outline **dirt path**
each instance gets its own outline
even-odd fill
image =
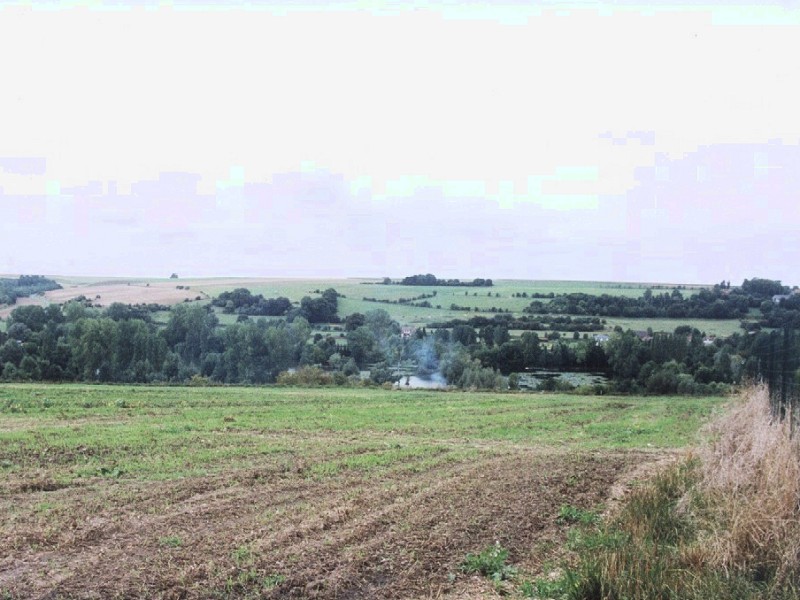
[[[492,596],[491,585],[458,571],[464,556],[498,542],[510,550],[513,563],[535,573],[543,561],[556,557],[567,531],[554,521],[561,504],[590,508],[604,503],[637,470],[664,457],[654,453],[606,453],[548,456],[539,451],[512,448],[502,455],[488,452],[476,460],[367,473],[353,470],[319,480],[308,476],[302,468],[281,472],[253,469],[222,476],[159,482],[97,482],[85,487],[68,487],[49,491],[17,490],[0,499],[4,539],[0,541],[0,590],[16,598],[196,598],[237,597],[347,599],[388,598],[467,598]]]

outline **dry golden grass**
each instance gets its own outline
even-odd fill
[[[745,391],[731,409],[707,427],[711,442],[700,450],[702,476],[699,486],[714,514],[713,534],[705,541],[704,550],[709,563],[727,571],[751,571],[756,575],[774,573],[778,583],[799,575],[798,562],[800,555],[800,438],[791,436],[788,419],[781,421],[774,418],[771,412],[768,391],[763,385]]]

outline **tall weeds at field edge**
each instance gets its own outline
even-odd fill
[[[773,417],[767,387],[759,386],[745,391],[740,399],[721,417],[705,427],[710,440],[698,452],[702,471],[698,490],[703,496],[710,510],[709,534],[703,545],[708,563],[727,572],[751,572],[755,578],[773,577],[776,584],[783,584],[798,578],[800,553],[800,436],[792,437],[789,426],[790,418],[781,421]]]
[[[720,598],[755,599],[800,599],[800,442],[791,436],[788,423],[773,419],[767,388],[758,386],[744,390],[721,416],[705,427],[706,442],[694,453],[633,491],[616,517],[580,538],[578,565],[565,573],[570,600],[646,600],[652,598],[699,600]]]

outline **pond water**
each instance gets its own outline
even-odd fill
[[[537,389],[540,384],[549,379],[556,379],[567,382],[576,387],[600,384],[607,384],[609,381],[608,377],[602,372],[571,372],[547,370],[538,370],[534,371],[518,373],[520,379],[519,382],[520,389]]]

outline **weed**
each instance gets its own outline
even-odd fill
[[[554,579],[544,578],[538,578],[533,581],[525,581],[520,586],[520,591],[524,597],[551,600],[559,600],[567,596],[568,588],[568,581],[564,575]]]
[[[242,545],[237,548],[231,553],[231,557],[234,561],[238,568],[251,563],[253,559],[252,551],[248,546]]]
[[[97,468],[97,475],[101,477],[112,478],[117,478],[121,477],[124,473],[124,471],[118,467],[104,467]]]
[[[167,536],[159,539],[159,545],[170,548],[177,548],[182,546],[183,542],[181,538],[177,536]]]
[[[578,523],[582,525],[593,525],[598,523],[600,519],[599,515],[593,511],[586,510],[569,505],[562,505],[555,521],[560,524],[574,524]]]
[[[286,576],[279,574],[273,574],[268,576],[263,579],[263,585],[264,589],[271,589],[278,586],[286,581]]]
[[[592,531],[573,529],[569,531],[567,545],[568,549],[578,552],[591,552],[601,550],[606,550],[610,551],[621,548],[630,543],[631,538],[630,534],[614,527],[603,527],[598,530]]]
[[[516,568],[505,563],[508,557],[509,551],[496,542],[494,545],[489,547],[477,554],[467,554],[467,555],[461,566],[461,570],[466,574],[478,573],[489,578],[494,582],[498,582],[512,578],[517,572]]]
[[[39,513],[51,511],[54,507],[53,503],[47,502],[42,502],[34,506],[34,510]]]

